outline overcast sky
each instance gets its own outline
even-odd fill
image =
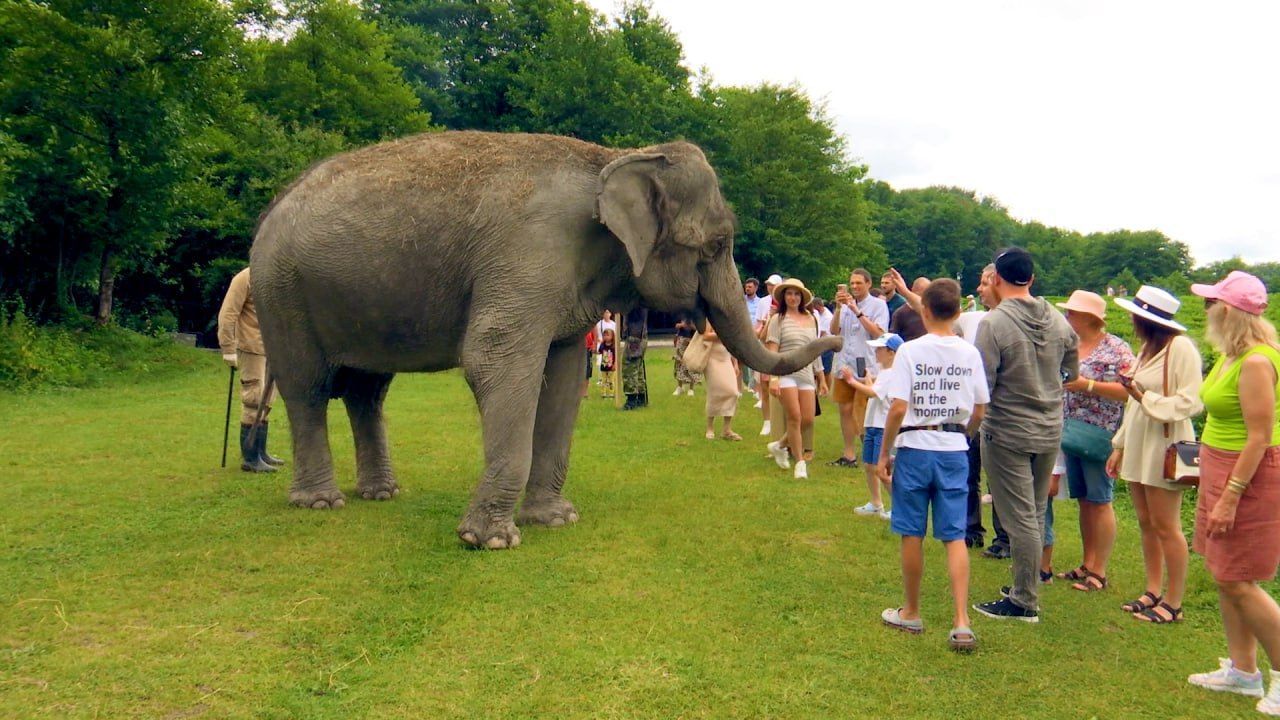
[[[795,83],[823,102],[848,141],[850,154],[869,165],[871,175],[899,188],[954,184],[997,198],[1015,217],[1084,232],[1155,228],[1189,245],[1198,264],[1238,254],[1251,262],[1280,258],[1280,1],[1021,0],[651,0],[681,39],[690,69],[708,68],[717,84]],[[598,8],[612,15],[617,0],[590,0]]]

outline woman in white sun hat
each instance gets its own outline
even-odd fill
[[[813,425],[816,407],[816,394],[827,392],[827,384],[819,356],[811,364],[789,375],[778,378],[770,385],[770,391],[782,404],[786,422],[786,438],[768,444],[769,452],[781,468],[789,468],[791,459],[795,460],[794,478],[799,479],[807,478],[807,464],[804,458],[803,432]],[[812,294],[800,280],[792,278],[781,282],[772,290],[779,307],[778,313],[771,318],[766,328],[766,346],[772,351],[784,353],[804,346],[818,338],[818,320],[805,309],[812,300]]]
[[[1107,474],[1127,481],[1140,528],[1146,578],[1143,595],[1121,606],[1136,619],[1158,624],[1182,621],[1182,603],[1188,563],[1188,549],[1180,514],[1184,486],[1164,481],[1163,465],[1166,448],[1174,442],[1195,440],[1191,419],[1204,409],[1199,394],[1202,381],[1202,359],[1194,343],[1185,336],[1186,328],[1174,320],[1181,301],[1162,289],[1143,285],[1132,299],[1116,297],[1115,304],[1132,314],[1134,329],[1141,344],[1134,373],[1121,379],[1129,395],[1122,423],[1112,442],[1114,450],[1107,463]]]

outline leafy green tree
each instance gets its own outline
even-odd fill
[[[429,115],[421,110],[418,97],[399,70],[388,58],[392,37],[361,16],[360,7],[343,0],[288,0],[271,30],[248,43],[246,97],[257,106],[295,127],[316,127],[341,134],[354,144],[365,144],[429,128]]]
[[[802,278],[820,291],[846,281],[853,267],[884,268],[886,258],[870,226],[869,208],[862,196],[861,181],[867,168],[847,161],[843,140],[835,131],[829,118],[799,88],[766,85],[750,88],[704,88],[701,97],[702,135],[693,138],[701,144],[718,172],[725,195],[736,213],[738,225],[734,254],[746,273],[762,275],[777,272]]]
[[[677,36],[666,21],[654,13],[651,5],[645,2],[631,2],[624,5],[621,14],[615,21],[615,26],[620,34],[628,53],[634,61],[656,73],[669,90],[677,92],[688,92],[691,71],[683,64],[683,48]]]
[[[1174,272],[1163,277],[1151,279],[1150,283],[1167,291],[1175,295],[1186,295],[1190,293],[1191,281],[1187,274],[1180,272]],[[1136,292],[1136,287],[1132,286],[1128,286],[1132,292]]]
[[[992,199],[978,197],[974,192],[956,188],[938,187],[892,191],[886,185],[877,189],[876,227],[892,265],[906,276],[958,277],[966,288],[976,287],[982,268],[990,262],[999,248],[1014,244],[1016,239],[1016,224],[1008,216],[1007,211]]]
[[[1142,283],[1133,272],[1126,267],[1121,270],[1118,274],[1111,278],[1103,285],[1114,288],[1117,293],[1123,292],[1131,296],[1136,293]]]
[[[0,61],[0,128],[29,151],[16,168],[16,182],[37,205],[7,255],[36,258],[42,265],[56,264],[59,285],[66,286],[65,273],[81,274],[87,265],[96,269],[98,323],[110,321],[117,273],[142,266],[165,246],[171,207],[182,200],[178,195],[192,159],[187,137],[214,117],[235,97],[230,52],[236,38],[228,8],[215,0],[179,0],[147,4],[123,1],[50,0],[46,2],[20,1],[0,5],[0,24],[9,46]]]
[[[1190,251],[1185,244],[1173,241],[1159,231],[1137,231],[1119,230],[1106,233],[1096,233],[1086,236],[1084,279],[1093,290],[1104,286],[1118,274],[1128,271],[1140,280],[1167,276],[1174,272],[1188,273],[1191,269]],[[1131,293],[1137,290],[1138,284],[1125,284]]]
[[[1038,294],[1049,295],[1069,295],[1073,290],[1090,287],[1083,277],[1083,239],[1081,234],[1033,222],[1021,225],[1018,229],[1015,244],[1027,248],[1032,254],[1036,267],[1036,280],[1032,290]]]

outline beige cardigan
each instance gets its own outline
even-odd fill
[[[244,352],[261,355],[265,353],[257,315],[251,291],[250,269],[246,268],[233,277],[218,316],[218,337],[222,355],[229,355]]]
[[[1174,490],[1186,488],[1163,480],[1163,461],[1167,446],[1175,442],[1196,439],[1191,419],[1204,410],[1199,395],[1202,380],[1202,359],[1193,341],[1181,335],[1173,338],[1166,348],[1137,369],[1133,380],[1144,392],[1142,403],[1130,397],[1126,405],[1122,423],[1113,439],[1113,448],[1125,451],[1119,474],[1123,480]],[[1168,378],[1169,392],[1164,394],[1164,366],[1167,361],[1169,370]],[[1167,423],[1169,432],[1166,439],[1164,427]]]

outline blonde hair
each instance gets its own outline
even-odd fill
[[[1250,314],[1219,301],[1207,312],[1206,338],[1222,354],[1231,358],[1239,357],[1255,347],[1265,344],[1280,351],[1280,343],[1277,338],[1277,331],[1270,321],[1258,315]]]

